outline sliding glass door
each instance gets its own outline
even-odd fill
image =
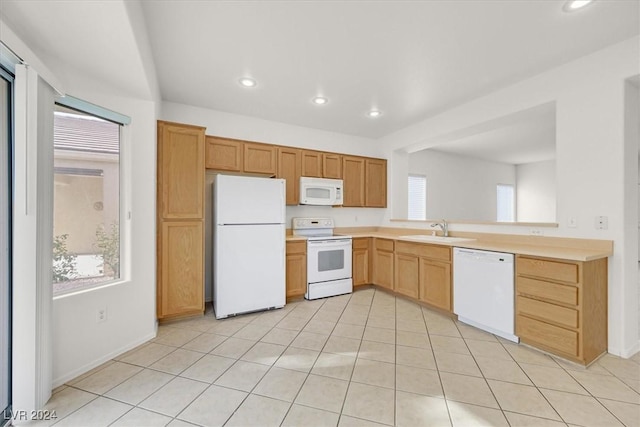
[[[12,77],[0,67],[0,426],[5,425],[10,418],[11,406],[11,273],[11,218],[12,194],[11,190],[12,170]]]

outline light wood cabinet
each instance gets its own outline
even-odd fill
[[[157,157],[157,291],[157,315],[159,319],[175,318],[200,314],[204,312],[204,213],[205,129],[201,127],[159,121],[157,134],[158,138]]]
[[[238,172],[241,172],[243,167],[243,159],[244,145],[243,141],[211,136],[206,136],[206,159],[205,164],[207,169],[211,169]]]
[[[301,149],[278,147],[278,168],[277,177],[286,180],[286,205],[297,205],[299,202],[299,184],[301,173]]]
[[[397,292],[447,311],[451,312],[451,249],[445,246],[398,241],[395,245],[395,288]]]
[[[306,270],[307,272],[306,245],[306,241],[288,241],[286,244],[286,298],[295,298],[305,295],[307,284]]]
[[[371,238],[354,238],[352,242],[352,268],[353,286],[358,286],[370,284],[371,280],[370,268],[371,264],[370,260],[371,256],[371,249],[370,251],[371,242]]]
[[[583,262],[542,258],[518,255],[516,259],[516,334],[520,337],[521,341],[582,364],[589,364],[607,350],[607,258]]]
[[[373,243],[374,247],[373,258],[373,283],[391,290],[395,289],[394,288],[394,241],[389,239],[383,239],[375,238]]]
[[[249,173],[254,173],[265,174],[275,176],[277,171],[277,147],[272,145],[246,142],[244,144],[244,154],[243,171]]]
[[[324,178],[338,179],[342,179],[342,156],[338,154],[330,153],[323,153],[322,158],[322,174]]]
[[[158,209],[163,219],[202,219],[204,214],[204,132],[202,128],[187,126],[164,122],[158,124],[158,136],[159,140],[157,153],[158,169]]]
[[[322,152],[309,150],[302,150],[302,176],[309,177],[322,177],[323,170],[322,161]]]
[[[367,158],[365,164],[365,179],[364,183],[365,191],[365,207],[387,207],[387,196],[386,192],[387,184],[387,161],[382,159]]]
[[[452,312],[452,284],[451,263],[437,261],[427,258],[420,258],[420,275],[419,300],[446,311]]]
[[[204,275],[203,252],[203,221],[163,221],[161,225],[161,239],[158,243],[160,254],[158,291],[157,295],[158,317],[162,319],[167,318],[202,314],[204,310]]]
[[[395,272],[395,291],[411,298],[417,299],[419,294],[420,272],[420,258],[413,255],[395,253],[395,260],[394,268]]]
[[[342,171],[344,189],[343,206],[348,207],[360,207],[365,206],[365,158],[350,156],[343,156],[342,162],[343,172]]]

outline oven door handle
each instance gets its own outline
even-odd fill
[[[308,241],[308,246],[316,246],[325,248],[335,246],[344,246],[351,245],[351,239],[333,239],[329,240],[318,240]]]

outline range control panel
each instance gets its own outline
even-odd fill
[[[297,230],[312,229],[334,229],[334,220],[331,218],[292,218],[292,229]]]

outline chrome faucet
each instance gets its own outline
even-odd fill
[[[448,224],[444,218],[441,223],[435,223],[431,224],[431,226],[432,228],[438,226],[443,232],[444,237],[448,237]]]

